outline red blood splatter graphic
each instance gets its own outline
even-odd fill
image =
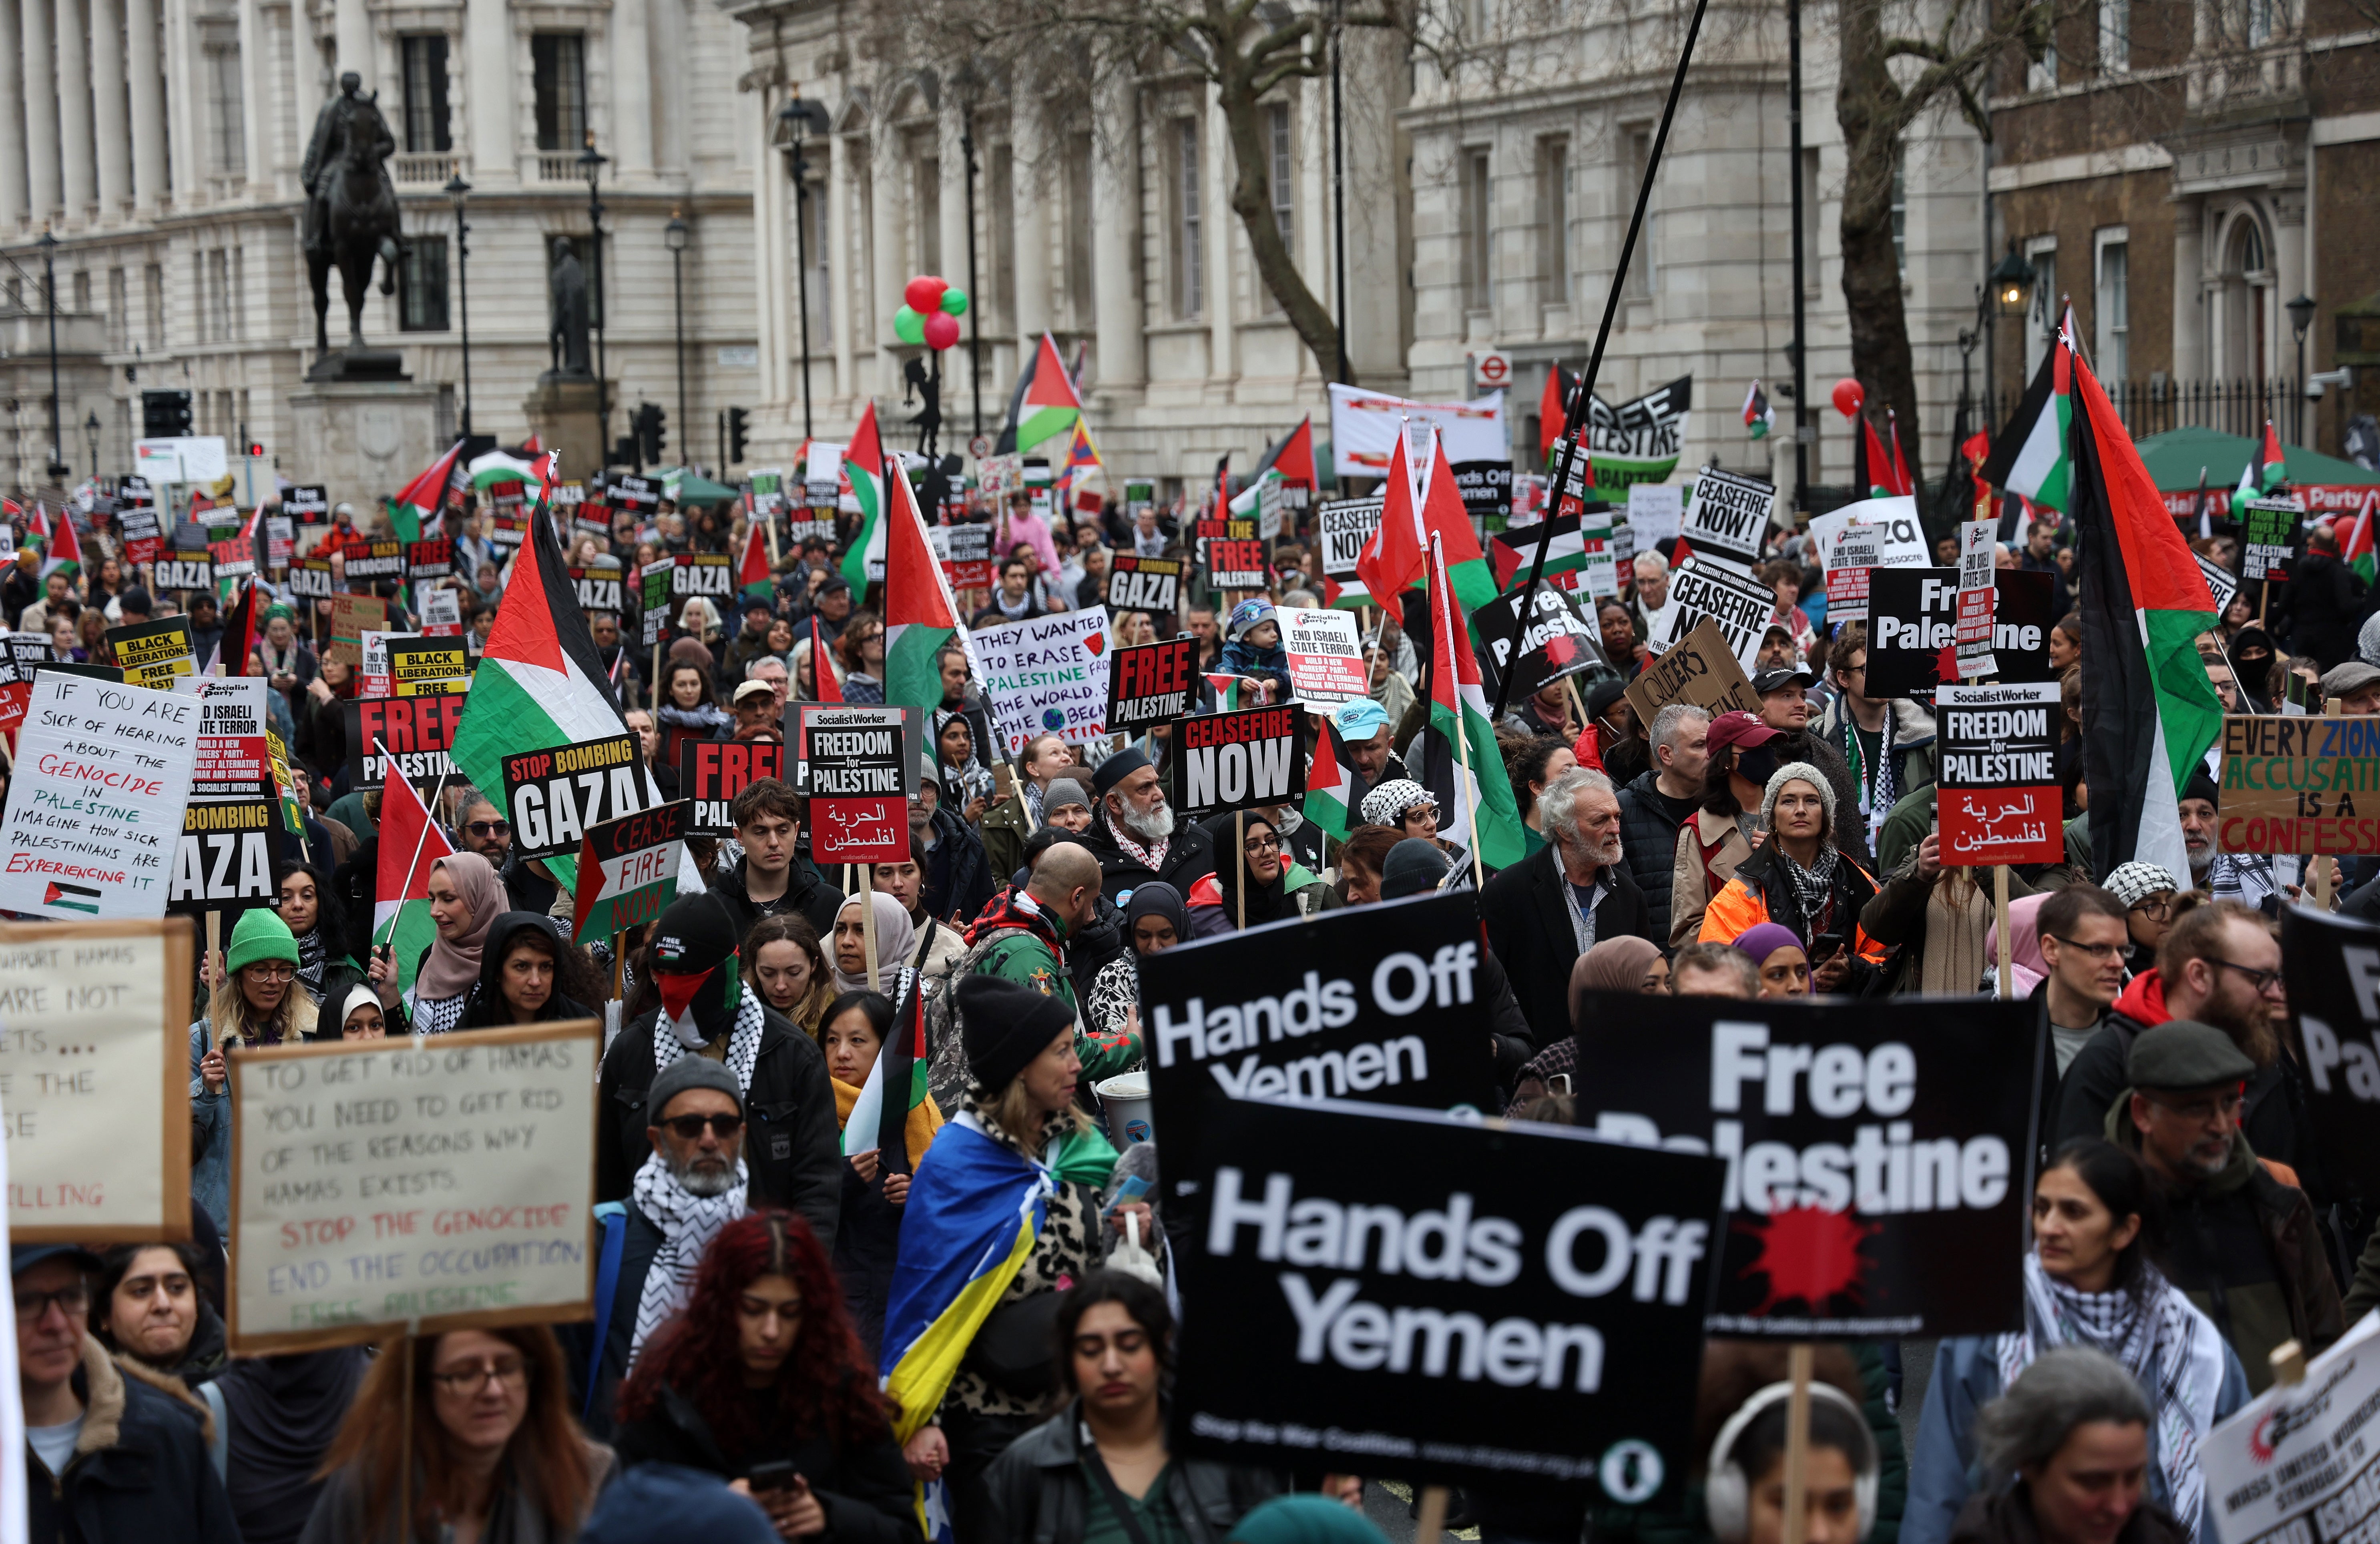
[[[1763,1222],[1737,1221],[1736,1229],[1762,1240],[1761,1252],[1741,1275],[1767,1274],[1769,1284],[1766,1297],[1752,1312],[1763,1315],[1779,1304],[1800,1299],[1813,1313],[1827,1312],[1833,1298],[1845,1295],[1854,1303],[1864,1303],[1863,1278],[1872,1262],[1858,1255],[1861,1243],[1882,1230],[1882,1224],[1862,1224],[1847,1213],[1812,1206],[1792,1206],[1772,1213]]]
[[[1937,682],[1946,684],[1957,684],[1962,680],[1958,665],[1955,643],[1939,650],[1934,664]]]
[[[1548,639],[1545,646],[1545,653],[1548,663],[1558,667],[1566,666],[1578,657],[1577,646],[1570,634],[1561,634]]]

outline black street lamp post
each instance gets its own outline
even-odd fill
[[[2286,305],[2291,325],[2296,349],[2296,377],[2298,384],[2292,435],[2293,443],[2304,444],[2304,406],[2306,396],[2305,343],[2317,306],[2315,299],[2302,292]]]
[[[57,342],[57,312],[55,283],[55,250],[58,243],[47,224],[38,243],[42,249],[51,384],[48,401],[48,441],[47,474],[55,482],[67,475],[68,469],[62,460],[59,368]]]
[[[94,409],[88,416],[84,427],[90,455],[91,476],[97,477],[100,472],[99,441],[103,425]]]
[[[786,155],[788,174],[794,185],[795,202],[796,274],[805,439],[813,435],[809,364],[810,349],[807,293],[807,160],[802,151],[807,133],[828,133],[832,125],[824,104],[801,98],[797,89],[779,111],[775,142]]]
[[[599,439],[607,465],[610,460],[608,370],[605,348],[605,316],[602,254],[602,218],[605,211],[600,197],[600,177],[608,158],[596,151],[592,129],[587,131],[585,148],[577,159],[589,189],[592,310],[597,358]]]
[[[688,242],[689,228],[677,211],[674,210],[672,217],[664,228],[664,241],[673,261],[674,320],[674,348],[677,380],[679,416],[682,435],[692,434],[687,408],[686,381],[685,356],[682,258]]]
[[[461,432],[466,440],[472,436],[472,398],[470,372],[468,292],[468,235],[469,228],[466,216],[467,201],[472,187],[455,172],[443,189],[454,208],[455,219],[462,387]]]

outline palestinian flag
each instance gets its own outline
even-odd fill
[[[88,913],[96,916],[100,914],[100,901],[103,895],[101,889],[49,880],[46,884],[42,903],[46,907]]]
[[[2285,455],[2272,420],[2267,419],[2264,426],[2261,453],[2244,465],[2240,480],[2233,496],[2240,500],[2269,496],[2288,483]]]
[[[223,612],[223,627],[213,656],[202,664],[198,673],[201,676],[222,675],[234,677],[246,675],[261,629],[259,624],[259,587],[253,576],[247,581],[238,599]]]
[[[1441,540],[1445,561],[1465,618],[1500,592],[1496,576],[1480,549],[1440,441],[1431,430],[1429,474],[1420,488],[1415,485],[1410,432],[1400,435],[1387,481],[1382,519],[1356,561],[1358,576],[1376,603],[1385,604],[1425,580],[1429,539]]]
[[[1242,702],[1242,677],[1231,672],[1201,672],[1214,694],[1219,712],[1237,711],[1245,706],[1255,706]]]
[[[1475,657],[1462,618],[1468,612],[1446,559],[1442,537],[1433,540],[1428,556],[1431,579],[1428,588],[1433,642],[1430,711],[1421,753],[1420,781],[1438,798],[1439,829],[1451,840],[1467,848],[1475,844],[1477,858],[1489,868],[1509,867],[1528,856],[1524,829],[1503,765]]]
[[[2380,492],[2367,492],[2355,522],[2341,541],[2343,561],[2369,585],[2375,579],[2375,549],[2374,521],[2375,501],[2380,502]]]
[[[1888,431],[1891,441],[1892,462],[1896,493],[1902,496],[1913,496],[1918,489],[1898,434],[1897,415],[1888,407]]]
[[[866,596],[871,561],[888,573],[884,521],[887,480],[873,400],[869,401],[844,452],[843,470],[859,509],[860,520],[840,571],[856,598]],[[905,474],[892,480],[905,482]]]
[[[1008,424],[1002,437],[1001,452],[1022,453],[1050,440],[1067,433],[1080,418],[1083,405],[1055,346],[1054,337],[1045,332],[1029,368],[1019,379],[1012,401]]]
[[[79,573],[81,555],[79,538],[71,512],[62,507],[56,525],[54,538],[48,542],[40,569],[41,577],[45,580],[53,573],[61,573],[71,578]]]
[[[2045,357],[2013,415],[1994,440],[1991,453],[1976,473],[1980,481],[2020,494],[2031,502],[2064,512],[2069,510],[2071,470],[2069,460],[2073,408],[2069,350],[2055,345]]]
[[[746,542],[738,566],[737,581],[740,593],[747,598],[773,599],[774,588],[761,522],[755,519],[748,522]]]
[[[843,1133],[843,1152],[847,1157],[870,1150],[878,1152],[885,1173],[909,1173],[914,1167],[911,1156],[917,1134],[912,1124],[917,1113],[929,1107],[929,1075],[931,1055],[926,1036],[923,1007],[916,973],[910,972],[894,1018],[894,1024],[847,1116]],[[898,1090],[901,1097],[888,1101],[887,1092]]]
[[[454,851],[409,781],[392,771],[384,784],[378,830],[379,844],[372,940],[374,947],[391,946],[400,994],[411,991],[419,962],[437,933],[430,910],[427,884],[435,863]]]
[[[394,531],[400,540],[410,542],[423,539],[424,529],[437,522],[465,442],[459,440],[448,451],[396,495],[387,507]]]
[[[1364,776],[1352,760],[1333,718],[1326,716],[1321,718],[1322,732],[1315,742],[1301,814],[1332,837],[1343,841],[1360,822],[1361,801],[1368,790]]]
[[[475,489],[485,489],[505,484],[519,484],[526,488],[540,482],[539,457],[519,455],[499,448],[473,459],[468,465],[468,485]]]
[[[2159,864],[2177,875],[2190,873],[2178,813],[2179,793],[2221,730],[2222,709],[2195,647],[2196,636],[2216,625],[2216,612],[2208,587],[2116,412],[2083,360],[2070,357],[2070,392],[2074,409],[2070,513],[2078,529],[2080,612],[2083,628],[2082,736],[2095,871],[2104,875],[2131,861]]]
[[[1894,456],[1887,452],[1883,443],[1876,432],[1872,419],[1864,415],[1861,418],[1864,449],[1865,453],[1866,482],[1872,498],[1892,497],[1908,491],[1900,487]]]
[[[840,682],[836,679],[822,635],[822,628],[819,618],[814,610],[810,618],[814,693],[815,701],[839,703],[844,700]]]
[[[1548,473],[1554,471],[1558,442],[1566,427],[1569,400],[1577,391],[1581,377],[1556,363],[1549,368],[1540,401],[1540,458]]]
[[[957,612],[941,566],[925,535],[926,525],[907,477],[891,477],[886,490],[890,506],[883,523],[886,568],[884,608],[886,648],[885,703],[917,707],[931,713],[944,699],[937,656],[958,631]]]
[[[1269,470],[1278,470],[1286,482],[1293,486],[1301,485],[1310,490],[1319,488],[1314,455],[1311,421],[1309,415],[1279,441],[1268,447],[1255,469],[1258,476]]]
[[[1583,569],[1586,561],[1581,514],[1567,514],[1553,519],[1549,536],[1543,525],[1535,524],[1490,537],[1488,555],[1500,593],[1508,591],[1524,575],[1535,558],[1539,539],[1546,541],[1547,552],[1543,573],[1548,578]]]
[[[1774,426],[1774,412],[1759,380],[1755,379],[1752,382],[1741,415],[1752,440],[1758,440],[1766,438]]]

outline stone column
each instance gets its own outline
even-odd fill
[[[93,105],[97,147],[96,193],[103,219],[119,217],[132,196],[132,177],[125,54],[123,40],[124,0],[90,0],[93,66]]]
[[[786,366],[799,345],[788,340],[789,285],[784,268],[791,245],[788,209],[790,192],[780,155],[768,146],[780,98],[774,90],[756,92],[760,151],[752,161],[752,226],[755,247],[758,310],[755,326],[759,359],[759,394],[764,403],[793,402],[796,388]],[[794,404],[793,422],[798,423],[798,404]]]
[[[56,42],[64,205],[69,219],[81,220],[96,199],[94,137],[90,90],[91,43],[80,0],[55,0],[54,15]]]
[[[164,105],[168,126],[164,142],[175,206],[186,211],[202,203],[204,176],[202,97],[198,68],[200,48],[191,0],[165,0],[163,54],[164,71]]]
[[[377,89],[379,71],[373,28],[365,0],[335,0],[334,13],[335,70],[341,76],[352,71],[360,77],[362,92],[368,96]]]
[[[27,202],[24,103],[21,60],[0,56],[0,229],[11,228],[24,217]],[[0,38],[21,35],[18,0],[0,0]]]
[[[242,119],[242,144],[246,181],[258,197],[270,198],[274,180],[272,151],[273,115],[280,109],[272,88],[270,28],[262,14],[260,0],[237,0],[240,54],[240,81],[246,103]],[[401,109],[391,103],[391,116],[400,116]],[[90,0],[95,8],[102,0]]]
[[[511,185],[518,179],[518,143],[515,123],[514,65],[516,44],[506,0],[466,0],[464,40],[466,70],[464,96],[468,123],[469,180],[481,185]]]
[[[1004,297],[1017,339],[1017,368],[1021,373],[1041,332],[1050,328],[1052,312],[1050,234],[1043,191],[1047,182],[1062,175],[1048,151],[1038,103],[1021,93],[1012,98],[1011,210],[990,211],[992,219],[1008,218],[1013,223],[1014,296]]]
[[[868,303],[860,309],[866,336],[855,341],[863,358],[872,349],[878,359],[872,388],[879,392],[897,392],[901,380],[900,362],[892,349],[892,317],[900,301],[905,276],[901,271],[900,216],[909,168],[902,163],[898,133],[879,115],[871,143],[870,272],[874,281]]]
[[[36,224],[52,220],[61,201],[57,79],[52,37],[53,11],[48,0],[22,0],[19,13],[26,151],[29,171],[30,217]]]
[[[835,135],[821,145],[828,161],[823,224],[828,253],[828,314],[832,338],[835,399],[847,402],[856,393],[856,299],[861,271],[857,263],[866,245],[858,239],[856,183],[852,163],[860,141],[855,137]]]
[[[969,241],[967,183],[960,114],[955,90],[949,93],[939,116],[940,231],[941,277],[963,288],[971,287],[966,259]],[[965,344],[965,321],[961,319],[961,342],[944,352],[942,364],[944,423],[950,426],[961,425],[969,398],[968,358]],[[978,271],[982,269],[983,247],[978,242]]]
[[[610,37],[613,89],[613,173],[623,180],[650,178],[653,169],[652,98],[652,54],[645,0],[613,0]]]
[[[1204,151],[1200,190],[1204,211],[1204,235],[1207,249],[1204,300],[1210,335],[1209,382],[1228,385],[1239,373],[1235,344],[1234,266],[1240,226],[1229,202],[1232,152],[1217,90],[1208,88],[1201,136]]]
[[[1102,90],[1099,106],[1108,131],[1095,138],[1092,158],[1097,386],[1103,392],[1140,385],[1144,370],[1142,296],[1134,281],[1134,249],[1139,235],[1136,99],[1130,82],[1111,83]]]
[[[2212,321],[2204,278],[2204,209],[2202,200],[2192,199],[2180,202],[2174,210],[2173,231],[2172,329],[2171,368],[2177,381],[2202,379],[2207,374],[2210,354],[2208,334]]]
[[[167,163],[160,56],[157,0],[124,0],[126,22],[125,54],[132,163],[132,195],[138,208],[152,211],[162,207],[166,190]]]

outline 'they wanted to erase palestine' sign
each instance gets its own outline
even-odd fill
[[[33,682],[15,757],[18,796],[9,800],[0,835],[0,910],[55,919],[161,917],[165,909],[173,856],[178,845],[200,726],[200,702],[195,695],[105,683],[43,669]]]
[[[2052,863],[2063,861],[2062,798],[2053,761],[2061,710],[2061,688],[2055,682],[1995,685],[1944,684],[1937,690],[1937,714],[1941,734],[1938,805],[1941,862],[1960,865]]]
[[[600,1023],[590,1019],[513,1027],[433,1040],[326,1043],[235,1052],[229,1062],[233,1116],[231,1346],[240,1352],[266,1352],[367,1342],[409,1323],[424,1333],[479,1325],[585,1320],[591,1313],[594,1263],[590,1242]]]
[[[1056,734],[1071,743],[1085,743],[1105,735],[1104,712],[1108,688],[1106,612],[1096,608],[978,629],[973,634],[977,658],[984,673],[983,690],[995,713],[1002,759],[1015,759],[1031,740],[1044,734]]]
[[[0,1119],[6,1128],[9,1234],[17,1244],[72,1239],[90,1243],[184,1239],[189,1237],[189,1118],[187,1040],[195,942],[190,923],[176,920],[0,924]]]

